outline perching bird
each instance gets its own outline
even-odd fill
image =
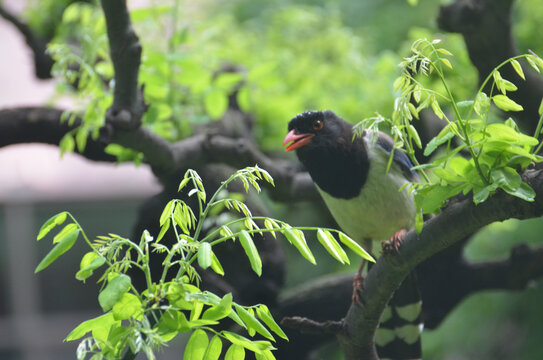
[[[387,173],[387,166],[394,144],[392,139],[386,134],[364,131],[362,136],[353,136],[353,126],[339,117],[331,111],[308,111],[295,116],[288,124],[288,132],[283,143],[288,151],[295,150],[298,157],[312,178],[327,207],[342,230],[355,240],[367,248],[373,240],[386,240],[394,236],[398,231],[413,229],[416,211],[412,196],[404,186],[408,182],[417,180],[417,175],[411,169],[412,165],[408,157],[402,151],[394,151],[392,165]],[[393,319],[393,330],[383,328],[386,319],[382,319],[380,331],[376,336],[377,345],[381,342],[388,347],[395,339],[394,334],[405,337],[404,342],[410,343],[420,335],[420,297],[417,289],[412,286],[402,290],[403,285],[395,294],[405,293],[408,301],[400,299],[394,304],[401,307],[410,306],[409,316],[399,310],[406,318],[404,322]],[[385,349],[378,349],[380,356],[397,359],[411,359],[420,357],[420,341],[417,348],[408,351],[400,346],[399,356]],[[408,304],[414,297],[416,305]],[[358,294],[358,289],[354,289],[355,298]],[[362,265],[357,275],[359,280]],[[389,306],[395,302],[394,297]]]

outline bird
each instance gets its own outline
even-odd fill
[[[394,142],[391,137],[380,131],[364,130],[360,136],[355,136],[353,125],[329,110],[323,111],[307,111],[293,117],[288,124],[288,132],[283,141],[286,151],[295,151],[296,155],[311,177],[326,206],[342,231],[369,250],[373,241],[391,239],[392,249],[398,250],[403,233],[415,227],[416,209],[412,195],[408,190],[406,184],[418,181],[418,176],[412,169],[412,163],[404,152],[394,149]],[[392,309],[386,309],[375,339],[378,346],[380,341],[384,348],[396,341],[391,334],[397,333],[412,342],[414,338],[419,337],[422,329],[420,316],[421,308],[420,297],[417,287],[405,281],[389,303],[389,308],[394,304],[403,310],[409,309],[409,316],[403,311]],[[420,342],[411,350],[396,346],[403,355],[398,354],[397,350],[378,349],[379,356],[394,359],[420,358]],[[353,301],[359,302],[358,291],[362,288],[364,260],[353,280]],[[401,314],[410,319],[393,319],[391,314]],[[389,330],[382,326],[388,320],[395,329]],[[405,299],[395,299],[400,293]],[[389,169],[388,164],[392,155],[392,162]]]

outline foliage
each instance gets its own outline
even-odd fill
[[[266,171],[255,166],[239,170],[223,183],[208,201],[201,179],[195,171],[189,169],[179,186],[179,191],[192,187],[187,196],[199,199],[197,215],[183,200],[175,199],[167,203],[160,218],[161,231],[155,240],[146,230],[138,243],[114,234],[102,236],[91,242],[80,225],[69,212],[61,212],[44,223],[36,239],[41,240],[56,227],[64,224],[68,218],[72,220],[54,236],[52,249],[37,266],[36,272],[42,271],[73,246],[80,234],[92,250],[83,256],[76,278],[84,282],[100,268],[106,267],[98,281],[103,284],[98,299],[104,314],[81,323],[66,337],[67,342],[83,338],[77,352],[77,359],[120,359],[128,348],[133,354],[144,353],[150,359],[155,359],[154,351],[181,333],[193,332],[186,346],[184,359],[219,359],[224,341],[231,343],[224,358],[242,359],[246,351],[254,352],[257,359],[274,359],[272,352],[275,335],[286,339],[286,335],[276,323],[266,305],[243,306],[234,302],[230,293],[221,297],[200,289],[200,275],[194,265],[196,261],[202,270],[209,269],[222,276],[224,271],[212,248],[222,243],[239,240],[254,272],[260,277],[263,265],[252,236],[268,232],[274,236],[280,232],[310,263],[317,264],[305,238],[304,231],[316,231],[319,243],[339,262],[348,264],[349,260],[340,243],[367,259],[373,261],[370,255],[345,234],[336,230],[310,227],[293,227],[277,219],[253,216],[250,210],[238,197],[229,195],[226,188],[233,181],[241,181],[246,191],[253,188],[260,192],[259,180],[273,184],[273,180]],[[159,282],[152,282],[149,258],[152,251],[166,254]],[[252,339],[257,334],[266,340],[251,339],[227,330],[216,329],[221,320],[229,318],[247,331]],[[140,293],[133,285],[127,271],[132,266],[145,273],[147,288]],[[159,242],[170,227],[175,232],[176,241],[170,248]],[[222,222],[212,219],[224,210],[234,211],[240,217]],[[202,233],[203,225],[212,223],[216,225],[205,234]],[[339,242],[335,239],[333,233],[338,234]],[[256,222],[263,223],[261,228]],[[171,278],[172,270],[176,275]]]
[[[534,201],[535,192],[529,185],[523,182],[517,170],[527,168],[531,163],[541,161],[537,137],[541,132],[543,121],[543,104],[540,110],[541,119],[533,137],[521,133],[513,119],[509,118],[503,123],[490,123],[489,118],[492,103],[503,112],[522,112],[522,107],[506,95],[518,89],[515,85],[501,76],[500,69],[510,65],[521,78],[525,77],[519,60],[524,59],[538,73],[543,66],[543,60],[532,54],[521,55],[503,62],[492,71],[481,85],[474,99],[467,101],[457,101],[446,81],[445,68],[452,69],[452,64],[449,59],[453,54],[439,46],[440,40],[431,41],[421,39],[414,42],[411,49],[412,54],[401,63],[402,75],[395,80],[394,87],[398,94],[391,120],[380,116],[367,119],[357,125],[357,131],[367,128],[376,128],[381,123],[389,123],[395,143],[395,151],[406,151],[424,178],[425,183],[413,185],[416,204],[419,209],[417,229],[421,231],[422,215],[437,212],[448,199],[460,193],[473,193],[473,200],[476,204],[484,201],[499,189],[528,201]],[[420,110],[430,108],[438,118],[446,120],[447,124],[436,137],[426,144],[424,155],[434,155],[432,163],[420,165],[415,156],[415,147],[422,148],[422,144],[412,121],[418,119]],[[425,87],[418,79],[417,75],[428,76],[433,73],[442,81],[443,91]],[[450,106],[453,115],[448,115],[442,108],[443,102]],[[488,95],[483,90],[488,84],[492,84]],[[435,151],[442,145],[447,150],[439,152]]]
[[[57,36],[47,47],[55,62],[53,69],[53,74],[63,79],[66,84],[59,90],[68,91],[73,91],[83,110],[81,116],[82,122],[80,126],[66,134],[59,143],[62,153],[75,151],[76,146],[78,151],[84,151],[89,134],[95,141],[99,134],[99,129],[104,125],[106,112],[112,103],[112,90],[109,83],[113,77],[113,68],[109,58],[108,45],[104,18],[94,5],[82,3],[75,3],[66,8],[62,16],[62,24],[57,31]],[[72,111],[65,112],[61,120],[73,124],[79,112],[77,108]]]
[[[397,60],[396,56],[387,51],[377,59],[369,60],[366,41],[343,24],[339,13],[332,10],[313,7],[289,6],[273,14],[269,20],[269,26],[263,27],[257,19],[240,24],[230,15],[218,14],[202,23],[193,22],[179,9],[177,0],[173,5],[159,5],[131,10],[131,15],[144,49],[140,71],[140,81],[144,86],[145,101],[151,106],[143,118],[143,125],[172,141],[191,135],[194,125],[220,119],[226,110],[229,94],[235,92],[237,101],[243,110],[253,113],[257,120],[256,135],[264,148],[276,148],[284,131],[285,122],[303,109],[332,108],[347,118],[360,119],[362,114],[385,110],[393,105],[392,96],[382,96],[390,92]],[[49,48],[56,61],[55,72],[62,77],[67,85],[61,88],[64,92],[73,92],[80,101],[79,109],[83,114],[83,126],[66,137],[60,147],[65,151],[82,150],[87,135],[97,136],[96,129],[103,124],[105,111],[111,102],[112,68],[108,53],[103,16],[99,8],[90,4],[74,3],[66,9],[55,38]],[[165,24],[163,31],[167,36],[158,39],[147,34],[153,34],[157,24]],[[237,72],[219,70],[226,64],[236,64]],[[120,160],[132,160],[135,154],[131,157],[125,154]]]

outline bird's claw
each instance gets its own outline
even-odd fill
[[[403,241],[403,238],[407,232],[405,229],[403,229],[398,231],[392,236],[390,240],[382,242],[382,254],[386,256],[389,255],[394,255],[398,253],[401,245]]]

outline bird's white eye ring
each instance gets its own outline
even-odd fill
[[[318,119],[316,120],[314,120],[312,126],[313,130],[318,131],[322,129],[324,125],[324,122],[322,120]]]

